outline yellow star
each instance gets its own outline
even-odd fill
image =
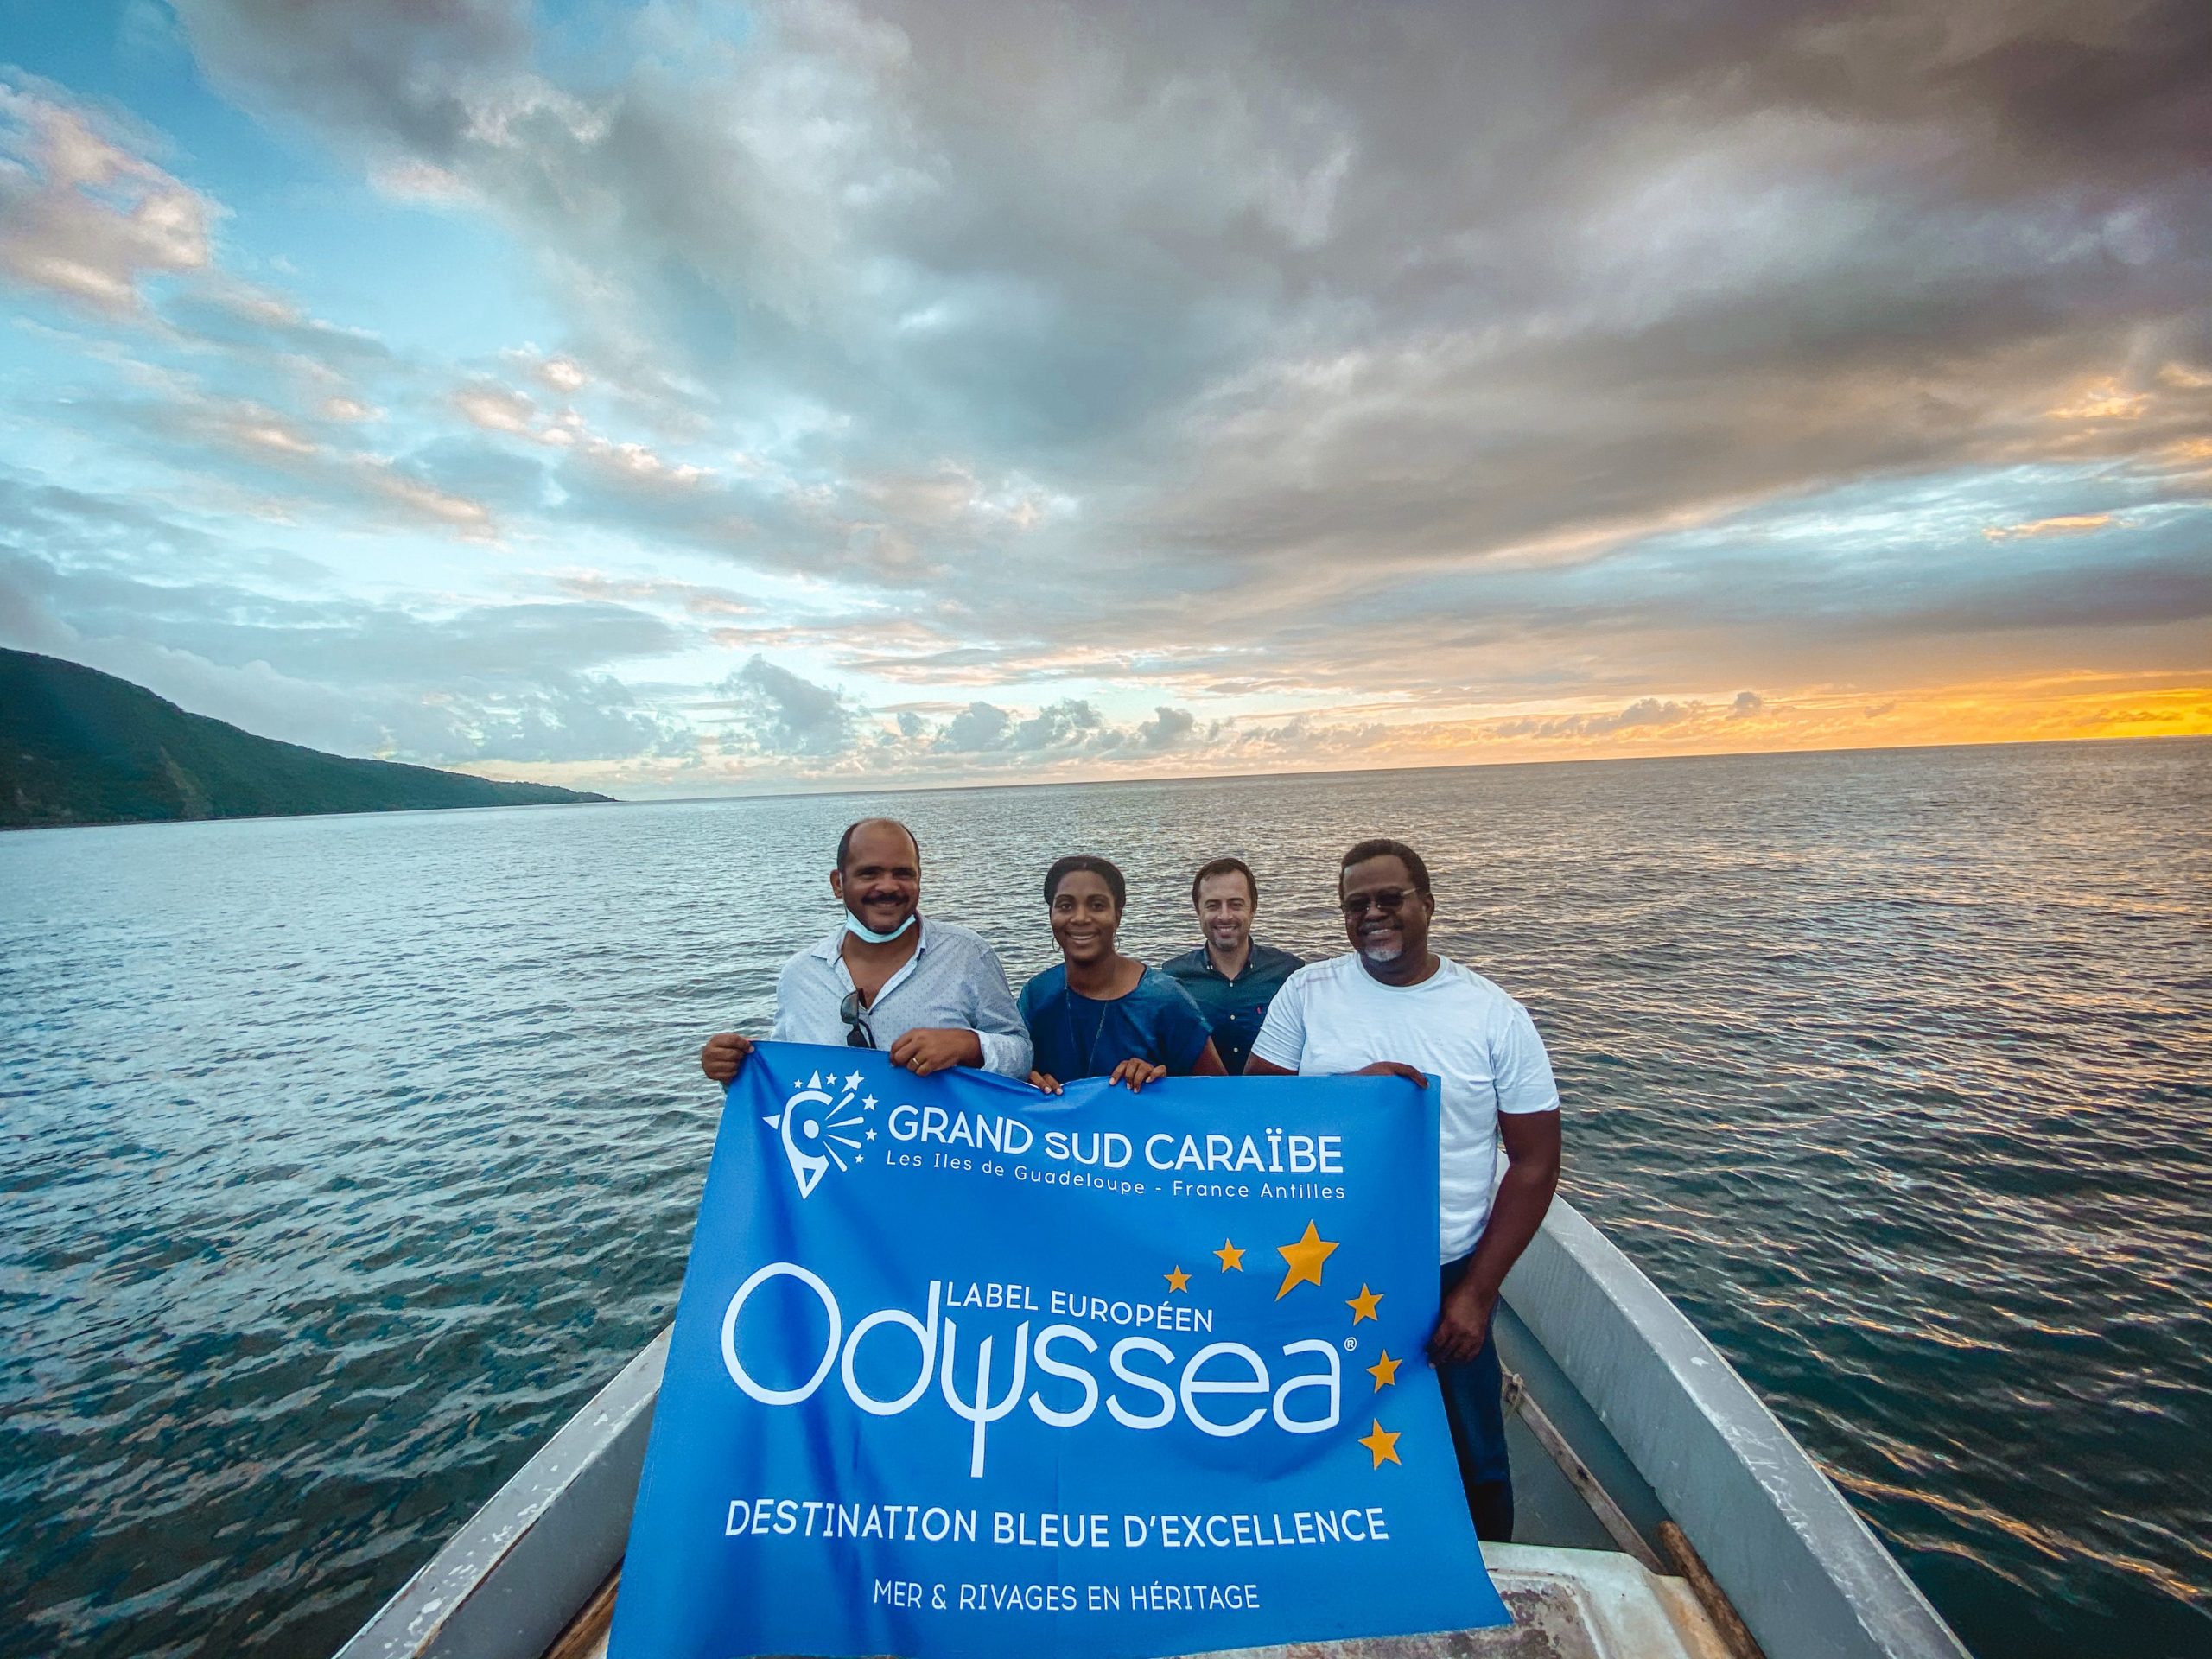
[[[1364,1369],[1376,1379],[1375,1386],[1376,1392],[1383,1386],[1395,1384],[1397,1369],[1403,1361],[1391,1357],[1385,1349],[1376,1364]]]
[[[1376,1306],[1382,1298],[1382,1294],[1371,1292],[1366,1284],[1363,1283],[1362,1291],[1357,1297],[1348,1300],[1346,1305],[1354,1310],[1354,1325],[1364,1319],[1380,1321],[1376,1311]]]
[[[1165,1276],[1172,1292],[1186,1292],[1188,1275],[1178,1266]]]
[[[1374,1421],[1370,1436],[1361,1438],[1357,1443],[1370,1450],[1373,1458],[1373,1468],[1378,1469],[1385,1460],[1402,1465],[1396,1449],[1396,1444],[1401,1436],[1399,1432],[1383,1431],[1378,1421]]]
[[[1222,1262],[1222,1271],[1243,1270],[1243,1257],[1245,1252],[1225,1239],[1224,1246],[1213,1252]]]
[[[1314,1223],[1309,1220],[1303,1236],[1293,1244],[1276,1248],[1287,1264],[1287,1274],[1274,1300],[1280,1300],[1300,1283],[1311,1283],[1318,1287],[1322,1283],[1322,1264],[1338,1246],[1337,1243],[1320,1240]]]

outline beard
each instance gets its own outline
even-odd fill
[[[1366,960],[1379,963],[1395,963],[1403,953],[1405,948],[1402,938],[1388,942],[1363,940],[1358,946],[1359,952]]]

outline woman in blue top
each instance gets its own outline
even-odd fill
[[[1050,1095],[1059,1093],[1063,1081],[1098,1075],[1136,1090],[1168,1073],[1224,1076],[1206,1020],[1188,993],[1173,979],[1116,950],[1116,937],[1126,901],[1126,884],[1120,870],[1103,858],[1077,855],[1056,861],[1045,879],[1049,921],[1065,961],[1027,982],[1018,1001],[1035,1046],[1032,1084]]]

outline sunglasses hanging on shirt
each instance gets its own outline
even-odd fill
[[[856,989],[847,994],[840,1004],[839,1015],[847,1024],[846,1043],[848,1046],[874,1048],[877,1044],[868,1018],[868,1014],[861,1005],[859,993]]]

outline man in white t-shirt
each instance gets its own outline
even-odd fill
[[[1370,840],[1351,848],[1341,861],[1338,894],[1353,952],[1298,969],[1276,994],[1245,1067],[1245,1075],[1396,1074],[1425,1089],[1429,1075],[1440,1079],[1440,1216],[1442,1303],[1427,1351],[1437,1367],[1466,1494],[1480,1538],[1510,1541],[1514,1504],[1503,1421],[1500,1366],[1488,1334],[1503,1279],[1538,1230],[1558,1183],[1562,1153],[1559,1099],[1548,1054],[1524,1007],[1491,982],[1428,949],[1434,906],[1427,865],[1414,849],[1393,840]]]

